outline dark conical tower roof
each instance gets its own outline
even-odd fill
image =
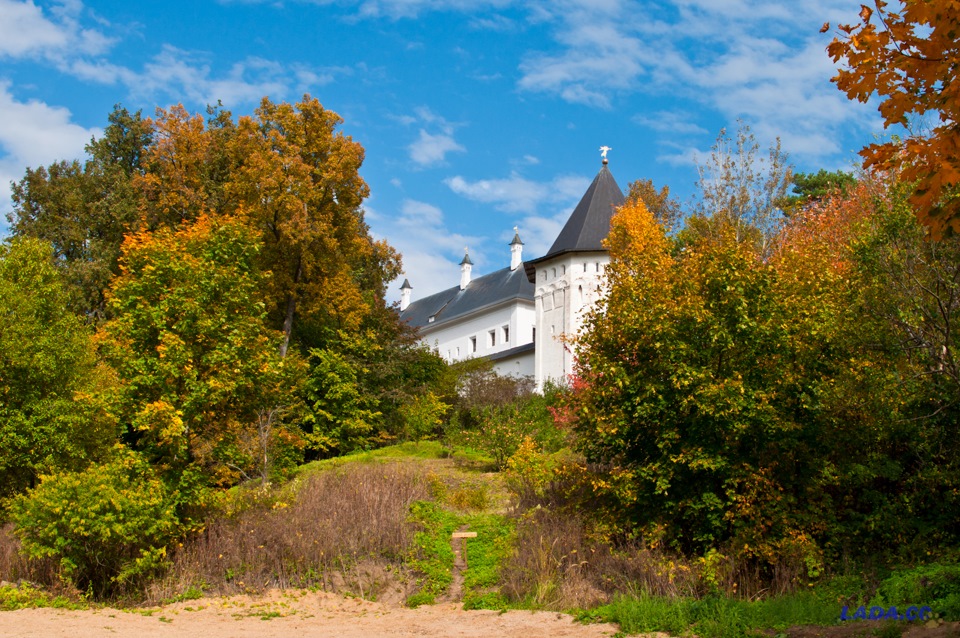
[[[530,262],[525,267],[529,280],[534,282],[535,272],[535,264],[560,254],[570,252],[594,252],[606,250],[602,243],[609,234],[611,219],[616,208],[623,205],[625,198],[605,163],[576,207],[546,255]]]
[[[615,208],[621,206],[626,199],[606,165],[604,165],[599,172],[575,209],[545,257],[550,257],[561,252],[580,251],[597,251],[604,250],[602,243],[609,233],[611,218]]]

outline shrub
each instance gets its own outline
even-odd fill
[[[504,469],[509,458],[515,454],[525,440],[530,440],[546,452],[555,452],[565,446],[566,434],[556,426],[552,408],[562,393],[562,389],[552,386],[548,387],[543,395],[533,393],[531,380],[503,377],[490,372],[479,376],[475,374],[468,378],[469,383],[464,382],[459,404],[454,412],[453,427],[448,433],[449,439],[489,455],[499,469]]]
[[[98,596],[112,593],[122,586],[154,573],[166,564],[166,545],[179,531],[180,527],[174,512],[173,500],[142,457],[127,451],[120,451],[113,461],[78,472],[43,476],[37,487],[13,501],[11,511],[16,533],[22,542],[21,552],[30,559],[51,558],[59,562],[60,577],[73,586]]]
[[[904,607],[913,604],[930,606],[934,612],[947,620],[954,621],[960,619],[960,565],[935,563],[910,569],[895,572],[881,583],[871,604],[887,607],[892,606]]]

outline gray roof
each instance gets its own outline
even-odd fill
[[[500,352],[487,355],[487,358],[493,361],[498,361],[528,352],[531,352],[535,350],[535,343],[531,342],[529,343],[514,347]]]
[[[616,208],[622,205],[626,199],[606,165],[604,165],[599,172],[571,215],[555,241],[545,256],[525,263],[525,270],[531,281],[535,281],[536,264],[561,254],[571,252],[590,252],[605,251],[603,242],[609,234],[611,218]]]
[[[512,270],[505,268],[472,280],[463,291],[458,285],[413,302],[400,314],[401,319],[410,325],[419,328],[435,325],[468,315],[479,309],[496,303],[514,299],[529,300],[532,304],[534,297],[534,286],[527,278],[522,268]],[[432,316],[434,321],[429,321]]]

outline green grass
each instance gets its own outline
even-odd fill
[[[876,595],[867,603],[868,607],[874,605],[886,608],[893,606],[904,609],[911,605],[929,605],[937,617],[950,621],[960,620],[960,564],[952,563],[932,563],[912,568],[904,568],[895,570],[880,583]]]
[[[435,602],[436,597],[446,592],[452,582],[452,572],[454,565],[454,555],[450,542],[451,535],[459,525],[458,517],[451,512],[445,510],[435,502],[420,501],[413,504],[411,511],[411,520],[424,528],[415,535],[414,544],[408,564],[422,575],[419,581],[419,591],[408,599],[407,604],[412,607]]]
[[[407,459],[412,460],[428,460],[451,459],[459,462],[466,469],[484,470],[489,469],[493,462],[491,458],[470,448],[459,446],[451,448],[437,441],[425,441],[408,442],[367,451],[358,451],[342,456],[305,463],[294,470],[291,478],[296,478],[316,472],[339,467],[352,463],[365,463],[388,462]]]
[[[749,601],[717,596],[695,599],[686,598],[674,599],[650,596],[643,594],[618,598],[610,604],[582,614],[583,619],[618,623],[624,632],[630,634],[659,631],[677,635],[691,632],[703,638],[745,638],[763,630],[783,631],[794,625],[832,625],[838,622],[839,606],[814,593],[802,592],[796,594],[757,601]]]
[[[508,557],[512,549],[515,529],[514,521],[504,516],[487,514],[464,517],[464,522],[470,525],[470,531],[477,532],[477,537],[465,540],[467,568],[464,574],[464,592],[463,601],[465,609],[505,609],[510,605],[499,592],[500,572],[501,563]]]
[[[411,519],[423,528],[415,535],[413,551],[408,564],[421,574],[419,591],[407,599],[408,606],[431,604],[451,586],[454,563],[454,555],[451,544],[451,534],[464,525],[477,534],[476,538],[465,539],[466,567],[464,572],[463,599],[465,609],[506,609],[508,605],[498,591],[500,564],[511,550],[514,528],[512,521],[505,516],[493,514],[459,514],[448,510],[438,503],[421,501],[411,507]]]

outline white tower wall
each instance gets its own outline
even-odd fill
[[[582,329],[585,315],[603,295],[604,274],[609,261],[609,254],[600,252],[562,254],[553,259],[537,264],[535,288],[536,320],[536,381],[538,389],[542,389],[545,382],[565,383],[568,377],[574,372],[576,341]]]

